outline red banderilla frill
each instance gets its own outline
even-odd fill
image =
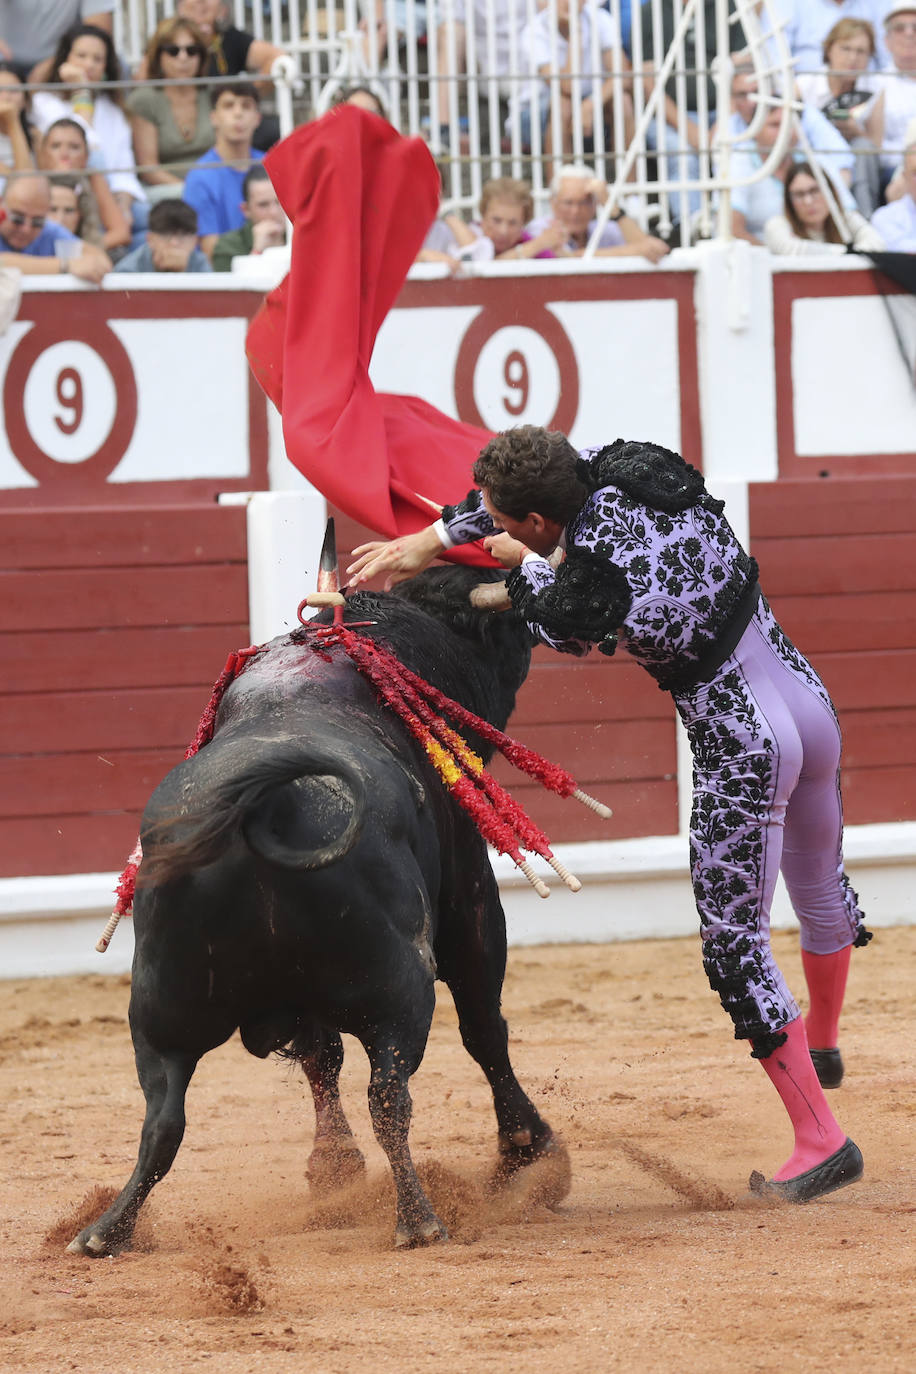
[[[493,744],[510,763],[562,797],[573,797],[606,819],[612,811],[580,789],[571,774],[505,734],[415,674],[382,645],[355,632],[374,622],[343,623],[344,599],[337,594],[320,593],[299,604],[300,621],[311,636],[308,648],[324,657],[338,644],[426,751],[443,782],[493,848],[509,855],[541,897],[549,896],[549,887],[535,874],[522,851],[540,854],[572,891],[578,891],[582,884],[551,851],[548,838],[484,766],[482,761],[443,716]],[[215,720],[224,692],[261,648],[254,645],[230,654],[184,757],[190,758],[212,739]],[[131,910],[142,853],[139,838],[116,887],[117,903],[96,948],[105,952],[120,918]],[[334,605],[334,623],[321,625],[301,618],[303,609],[311,603]]]
[[[607,818],[611,813],[608,808],[583,792],[569,773],[517,742],[406,668],[385,646],[354,633],[359,623],[343,624],[343,604],[334,605],[334,622],[328,626],[302,621],[312,637],[310,648],[324,656],[330,648],[338,644],[427,752],[444,784],[475,823],[481,834],[497,851],[508,854],[543,898],[549,896],[549,888],[533,871],[521,851],[525,849],[542,856],[573,892],[582,885],[553,854],[547,837],[503,787],[486,770],[481,759],[442,716],[446,716],[495,745],[511,763],[563,797],[572,796]],[[300,615],[309,598],[300,607]]]
[[[215,684],[194,736],[183,755],[185,759],[192,757],[212,739],[216,717],[223,696],[229,686],[260,650],[259,646],[251,646],[230,653],[225,666]],[[96,949],[100,954],[106,951],[120,919],[131,911],[133,902],[137,874],[142,858],[142,848],[139,837],[116,886],[116,904],[103,932],[96,944]]]

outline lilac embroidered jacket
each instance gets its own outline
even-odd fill
[[[628,650],[662,685],[676,691],[676,679],[689,671],[718,638],[725,623],[756,578],[756,566],[742,548],[721,511],[721,505],[704,491],[689,509],[670,514],[627,496],[613,484],[593,491],[567,527],[565,537],[567,560],[556,573],[544,557],[527,556],[519,573],[533,594],[556,585],[558,591],[579,550],[599,556],[624,576],[630,596],[621,603],[622,617],[616,626]],[[443,511],[443,526],[453,544],[473,541],[496,531],[476,489],[458,506]],[[587,633],[555,634],[532,617],[527,620],[534,635],[557,650],[582,656],[593,646]],[[570,587],[569,609],[575,626],[575,599],[582,591]],[[526,619],[538,601],[523,597]]]

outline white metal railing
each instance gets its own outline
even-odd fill
[[[735,49],[742,50],[757,79],[756,112],[743,138],[753,138],[771,108],[785,111],[777,142],[752,178],[764,177],[784,157],[800,106],[793,100],[792,60],[783,31],[780,0],[715,0],[715,43],[706,31],[706,7],[697,0],[634,0],[629,58],[618,41],[607,47],[607,36],[620,33],[621,0],[585,0],[571,5],[566,37],[559,30],[558,0],[268,0],[235,0],[224,9],[235,25],[282,48],[292,60],[274,72],[281,128],[321,113],[351,84],[367,85],[384,99],[392,124],[402,132],[426,138],[443,171],[443,202],[450,208],[476,206],[485,180],[506,175],[527,179],[539,210],[544,207],[552,174],[561,163],[585,161],[613,188],[601,215],[604,219],[625,196],[629,208],[665,233],[677,222],[683,243],[695,235],[730,234],[731,155],[735,139],[727,129]],[[123,0],[114,22],[118,49],[131,65],[138,63],[157,21],[175,11],[175,0]],[[609,100],[594,100],[590,131],[582,98],[605,82],[610,84]],[[530,39],[538,28],[550,72],[540,74]]]

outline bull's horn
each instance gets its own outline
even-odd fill
[[[511,600],[505,586],[505,581],[479,584],[471,588],[470,597],[471,605],[477,609],[499,612],[511,609]]]

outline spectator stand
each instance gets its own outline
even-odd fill
[[[570,9],[567,72],[563,71],[557,0],[540,7],[537,0],[476,0],[473,22],[461,25],[465,0],[343,0],[336,5],[307,0],[235,1],[229,16],[235,25],[282,48],[290,57],[271,73],[283,133],[303,118],[323,113],[347,84],[366,84],[384,97],[392,124],[406,134],[425,137],[442,169],[444,201],[449,209],[476,207],[485,180],[506,175],[529,180],[538,212],[546,205],[552,173],[560,162],[586,161],[616,189],[607,210],[610,214],[623,196],[641,223],[668,237],[676,225],[680,244],[710,235],[727,214],[730,145],[721,119],[715,146],[709,132],[714,113],[729,110],[730,53],[741,50],[752,63],[759,87],[759,114],[778,104],[787,110],[786,130],[797,123],[791,88],[792,61],[778,0],[673,0],[673,5],[647,0],[632,27],[629,54],[617,43],[610,70],[603,70],[597,24],[582,20],[598,11],[597,0]],[[173,11],[174,5],[128,0],[115,15],[115,42],[133,70],[157,21]],[[541,12],[546,18],[551,58],[547,77],[539,72],[523,34]],[[592,82],[610,76],[614,89],[607,106],[596,100],[591,132],[584,126],[583,97]],[[621,32],[621,0],[608,0],[605,7],[615,32]],[[564,90],[571,103],[570,128],[564,138],[561,112]],[[539,108],[543,92],[547,119],[523,118]],[[718,50],[711,77],[705,54]],[[785,152],[785,136],[773,153]],[[708,26],[714,11],[715,35]]]
[[[632,29],[632,78],[628,77],[622,48],[617,49],[613,70],[614,88],[610,112],[596,101],[590,138],[582,120],[582,91],[601,73],[596,26],[590,26],[588,46],[582,40],[581,11],[573,8],[570,15],[571,160],[588,161],[614,188],[598,219],[595,243],[608,217],[624,201],[641,223],[686,246],[697,238],[730,237],[731,152],[739,140],[727,130],[731,78],[735,69],[731,54],[739,49],[752,68],[758,85],[755,117],[739,141],[753,138],[771,108],[785,112],[779,138],[763,164],[742,185],[765,178],[784,158],[792,132],[809,156],[814,152],[799,123],[800,105],[793,93],[793,58],[784,32],[785,20],[777,0],[715,0],[715,39],[706,28],[708,7],[695,0],[674,4],[674,28],[668,43],[660,0],[647,0],[652,27],[648,43],[638,22]],[[509,174],[530,179],[536,203],[543,205],[553,168],[570,157],[550,150],[561,147],[560,108],[564,80],[559,59],[556,0],[546,6],[554,56],[546,82],[549,107],[545,129],[533,118],[528,145],[524,143],[518,100],[511,101],[501,137],[496,112],[506,82],[517,92],[529,87],[530,108],[537,108],[536,88],[545,80],[531,65],[525,70],[525,53],[510,43],[510,74],[502,78],[478,72],[482,50],[492,67],[498,0],[485,0],[486,31],[474,38],[474,26],[467,25],[467,73],[455,77],[455,43],[446,46],[447,68],[429,47],[429,88],[447,83],[449,123],[436,125],[430,115],[430,148],[445,161],[444,182],[450,208],[476,203],[483,178]],[[448,18],[458,0],[442,0],[440,14],[450,40],[455,26]],[[710,43],[718,53],[710,71],[688,52],[705,53]],[[633,138],[625,143],[626,103],[632,99]],[[528,24],[538,10],[531,0],[520,8]],[[609,9],[619,32],[620,0],[610,0]],[[437,0],[431,0],[426,12],[431,29]],[[706,77],[714,80],[715,100],[711,105]],[[462,140],[462,157],[452,156],[457,140]],[[635,75],[643,70],[651,74],[651,84]],[[824,187],[830,205],[836,205],[830,188]],[[463,155],[465,122],[467,155]]]

